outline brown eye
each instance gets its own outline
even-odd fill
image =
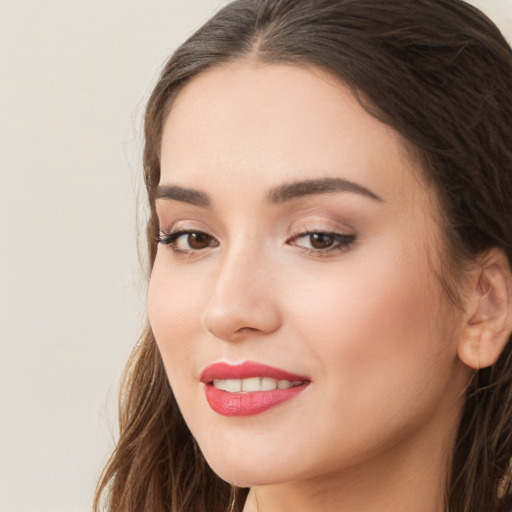
[[[289,243],[302,249],[307,253],[321,257],[345,251],[349,249],[356,239],[356,235],[349,235],[326,231],[326,232],[319,231],[315,232],[304,233],[294,237]]]
[[[190,253],[198,252],[213,247],[217,247],[219,243],[217,239],[207,233],[200,231],[178,230],[167,233],[163,232],[156,238],[156,242],[164,245],[168,245],[176,254]]]
[[[309,235],[310,239],[310,246],[315,249],[326,249],[332,246],[335,241],[333,236],[329,233],[313,233]]]
[[[192,232],[187,234],[187,243],[190,249],[196,250],[200,250],[212,246],[214,241],[213,237],[203,232]]]

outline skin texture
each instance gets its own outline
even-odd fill
[[[192,249],[186,234],[171,246],[160,244],[151,277],[148,298],[149,317],[172,387],[186,421],[211,467],[223,480],[251,488],[245,512],[376,511],[442,511],[448,461],[470,372],[457,356],[465,315],[446,299],[432,268],[439,268],[441,239],[434,194],[421,183],[418,169],[394,131],[369,115],[343,85],[318,69],[244,62],[214,68],[198,76],[178,94],[165,125],[161,156],[161,185],[174,185],[208,194],[210,206],[163,198],[156,201],[161,230],[181,229],[208,233],[211,244]],[[236,364],[252,360],[310,377],[311,383],[300,395],[263,413],[241,418],[220,416],[209,407],[199,376],[207,366],[220,361]],[[292,181],[342,177],[366,188],[382,200],[347,191],[308,195],[273,204],[267,199],[270,190]],[[313,248],[309,231],[354,236],[350,245],[330,252]]]

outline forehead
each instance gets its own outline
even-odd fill
[[[195,186],[199,183],[214,189],[225,179],[250,189],[273,186],[290,180],[324,177],[341,177],[355,181],[373,190],[382,197],[391,194],[409,203],[413,195],[424,193],[426,188],[418,179],[418,167],[410,158],[398,134],[390,127],[380,122],[365,111],[348,88],[330,75],[316,68],[282,64],[244,63],[238,62],[215,67],[197,76],[179,93],[172,106],[164,127],[161,151],[161,183],[172,181],[185,186]]]

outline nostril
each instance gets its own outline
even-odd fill
[[[257,332],[258,330],[257,328],[251,327],[244,327],[240,329],[236,332],[242,332],[240,333],[247,332]]]

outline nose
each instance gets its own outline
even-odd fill
[[[220,263],[212,284],[211,293],[204,310],[202,321],[204,328],[216,337],[229,341],[238,341],[248,336],[259,336],[275,332],[281,324],[281,316],[277,301],[278,290],[274,279],[275,269],[270,261],[266,261],[259,253],[244,248],[227,252]]]

